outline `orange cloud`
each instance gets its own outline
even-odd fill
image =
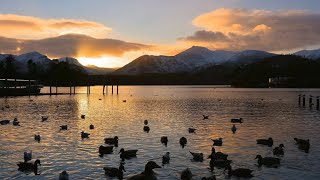
[[[26,39],[39,39],[58,36],[60,35],[72,33],[83,34],[89,35],[98,38],[105,38],[110,33],[112,29],[100,23],[82,20],[64,19],[46,19],[38,18],[30,16],[23,16],[11,14],[0,14],[0,35],[5,36],[9,38]]]

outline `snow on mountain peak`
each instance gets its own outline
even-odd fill
[[[299,56],[300,56],[311,59],[315,60],[320,58],[320,49],[315,49],[317,50],[302,50],[295,53],[293,54]]]

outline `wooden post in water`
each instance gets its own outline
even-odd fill
[[[105,93],[105,84],[103,84],[103,96]]]
[[[52,93],[52,81],[50,81],[50,88],[49,86],[50,92],[50,97]]]
[[[118,94],[118,83],[117,85],[117,96]]]
[[[112,85],[112,96],[113,94],[113,83]]]
[[[303,107],[305,107],[305,95],[303,95]]]
[[[310,95],[309,98],[309,107],[311,108],[313,104],[312,101],[312,97],[314,96]]]
[[[74,83],[74,90],[73,94],[76,94],[76,83]]]
[[[299,96],[299,100],[298,101],[300,107],[301,104],[301,94],[297,95]]]

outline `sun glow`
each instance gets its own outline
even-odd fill
[[[122,61],[124,60],[120,57],[113,57],[109,56],[111,57],[96,57],[98,58],[90,57],[79,57],[77,58],[80,63],[85,66],[90,65],[94,65],[99,67],[103,67],[110,68],[120,67],[124,66],[124,62],[126,62],[127,61]]]

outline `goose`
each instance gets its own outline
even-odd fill
[[[148,125],[148,120],[144,120],[144,125]]]
[[[20,124],[18,123],[20,123],[17,118],[14,118],[13,123],[14,126],[20,126]]]
[[[22,162],[20,162],[17,164],[19,168],[18,170],[23,171],[34,171],[35,175],[39,175],[38,172],[38,165],[41,165],[40,161],[38,158],[34,163]]]
[[[268,139],[258,139],[256,140],[257,144],[268,145],[266,146],[272,147],[273,145],[273,140],[270,136]]]
[[[121,148],[119,154],[120,152],[120,158],[123,159],[130,159],[132,157],[136,157],[136,154],[138,150],[129,150],[125,151],[124,148]]]
[[[223,140],[222,142],[222,138],[218,138],[220,139],[211,139],[213,142],[213,146],[222,146]]]
[[[207,115],[203,115],[203,119],[208,119],[210,117],[208,115],[206,116]]]
[[[209,177],[204,177],[200,180],[216,180],[216,178],[214,174],[213,176]]]
[[[85,119],[85,115],[81,115],[81,119]]]
[[[179,142],[182,147],[183,149],[184,147],[187,143],[187,139],[185,137],[181,137],[179,141]]]
[[[143,130],[148,133],[150,131],[150,127],[148,126],[144,126]]]
[[[268,167],[278,167],[280,164],[280,160],[279,158],[269,157],[264,157],[263,159],[261,155],[257,155],[255,159],[258,159],[258,164],[259,166],[264,165]]]
[[[280,144],[279,147],[274,148],[273,150],[273,154],[276,155],[284,155],[284,148],[283,150],[284,146],[283,144]]]
[[[90,133],[89,135],[89,133],[85,133],[83,130],[81,133],[81,138],[84,139],[85,138],[89,138]]]
[[[310,142],[308,138],[307,140],[295,138],[293,139],[297,142],[295,143],[298,144],[298,148],[301,150],[305,151],[307,153],[309,152],[310,146]]]
[[[193,128],[188,128],[189,133],[195,133],[195,130],[197,129]]]
[[[40,135],[36,135],[35,133],[34,138],[34,140],[38,141],[38,144],[40,142],[41,138],[41,136]]]
[[[124,167],[122,162],[121,164],[120,162],[120,164],[119,168],[107,167],[105,167],[103,168],[105,172],[105,176],[106,175],[110,177],[118,177],[120,180],[123,179],[123,172],[126,172]]]
[[[60,128],[60,130],[67,130],[68,129],[68,125],[61,125]]]
[[[113,138],[105,138],[104,140],[106,144],[115,145],[116,148],[118,145],[118,140],[119,140],[118,136],[114,136]]]
[[[149,161],[145,166],[145,170],[141,173],[136,175],[130,176],[132,177],[127,178],[127,180],[157,180],[157,176],[156,178],[154,171],[153,173],[153,169],[158,168],[162,168],[153,161]]]
[[[62,171],[59,175],[59,180],[69,180],[69,173],[68,175],[67,171]]]
[[[233,123],[243,123],[243,119],[241,118],[232,118],[231,121]]]
[[[191,180],[193,175],[192,174],[189,168],[186,168],[186,169],[182,171],[181,175],[181,179],[184,180]]]
[[[231,129],[231,130],[233,133],[234,135],[237,129],[235,125],[233,125]]]
[[[92,124],[90,124],[89,129],[94,129],[94,125]]]
[[[163,143],[166,147],[168,142],[168,137],[166,136],[162,136],[161,139],[161,143]]]
[[[253,171],[249,169],[245,168],[238,168],[233,170],[231,166],[232,165],[230,165],[226,167],[224,171],[228,170],[228,175],[229,177],[234,176],[238,177],[249,178],[253,177],[253,175],[251,174]]]
[[[48,116],[41,116],[42,122],[47,121],[48,120]]]
[[[202,162],[203,160],[203,153],[195,153],[190,151],[189,150],[190,154],[192,154],[194,162],[195,161],[197,161]]]
[[[170,152],[166,152],[166,154],[162,156],[162,164],[168,164],[170,160]]]
[[[113,146],[105,146],[101,145],[99,148],[99,154],[101,155],[105,154],[109,154],[113,152]]]
[[[29,152],[31,153],[25,152],[24,153],[24,162],[27,162],[32,159],[32,151]]]
[[[1,120],[0,123],[1,125],[5,125],[10,123],[10,120]]]

